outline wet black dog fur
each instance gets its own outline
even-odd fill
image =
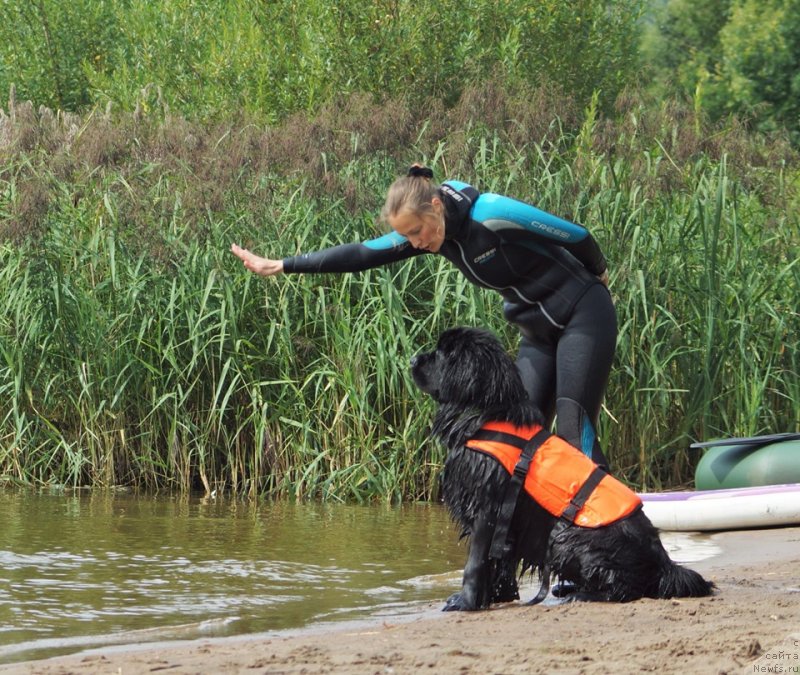
[[[438,403],[431,434],[448,449],[442,480],[442,499],[464,536],[469,538],[469,550],[463,574],[462,589],[447,600],[444,610],[474,610],[486,608],[492,603],[519,599],[517,580],[524,572],[538,572],[546,585],[551,572],[565,587],[573,590],[568,599],[628,602],[640,598],[700,597],[712,594],[714,585],[695,572],[671,561],[660,540],[656,529],[641,509],[607,526],[592,528],[560,524],[551,540],[550,534],[558,520],[523,491],[508,532],[511,546],[507,559],[490,561],[489,552],[498,510],[504,496],[509,475],[497,460],[464,445],[486,421],[506,421],[516,425],[543,424],[539,410],[530,403],[515,365],[493,333],[475,328],[455,328],[443,332],[434,351],[417,355],[410,364],[415,384]]]

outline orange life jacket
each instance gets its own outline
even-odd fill
[[[597,465],[579,450],[556,435],[549,435],[534,453],[524,484],[525,489],[532,498],[555,517],[562,517],[569,512],[569,520],[580,526],[594,528],[610,524],[632,513],[642,505],[639,496],[611,475],[604,474],[585,500],[582,495],[577,501],[578,510],[572,514],[576,505],[573,501],[593,473],[597,479]],[[490,422],[485,424],[475,437],[467,441],[467,447],[488,454],[501,463],[508,472],[512,475],[522,453],[522,447],[543,428],[538,425],[517,427],[505,422]]]

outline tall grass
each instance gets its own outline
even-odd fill
[[[699,160],[687,170],[688,191],[664,204],[643,205],[639,216],[625,224],[621,239],[629,243],[629,256],[611,278],[622,323],[617,360],[619,367],[609,389],[608,403],[625,402],[612,410],[615,419],[627,420],[624,433],[610,441],[638,451],[637,483],[644,485],[681,482],[691,477],[691,459],[684,450],[694,440],[797,429],[797,408],[790,398],[797,378],[795,352],[798,313],[795,301],[799,229],[796,217],[774,216],[752,195],[742,192],[732,180],[724,157],[718,165]]]
[[[566,102],[557,115],[542,115],[538,91],[525,102],[472,94],[442,117],[416,121],[402,102],[380,108],[354,99],[348,112],[323,111],[316,119],[293,118],[280,127],[196,125],[163,111],[148,117],[56,114],[13,103],[0,120],[0,293],[0,477],[24,483],[133,486],[365,501],[432,498],[436,491],[443,450],[426,439],[433,405],[410,382],[407,364],[411,354],[432,344],[440,331],[455,324],[488,325],[514,350],[517,337],[501,318],[499,297],[475,288],[443,261],[432,256],[356,275],[292,275],[264,280],[245,272],[227,250],[232,240],[277,256],[375,236],[374,214],[391,179],[412,159],[430,162],[440,176],[459,176],[487,189],[509,192],[588,225],[607,253],[620,326],[617,357],[601,422],[601,439],[618,474],[640,488],[684,484],[692,479],[691,440],[798,429],[798,269],[797,162],[786,146],[731,129],[705,129],[682,118],[680,108],[654,111],[623,100],[618,120],[600,120],[591,109],[580,118]],[[512,120],[497,110],[516,110]]]

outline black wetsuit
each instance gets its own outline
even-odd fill
[[[557,415],[557,432],[567,441],[580,448],[602,466],[608,465],[596,439],[595,428],[614,355],[616,339],[616,316],[609,292],[598,278],[606,269],[606,262],[595,241],[585,228],[504,196],[479,192],[465,183],[450,180],[440,187],[440,195],[445,206],[445,238],[438,253],[448,259],[474,284],[498,291],[503,297],[505,319],[517,325],[522,336],[517,363],[528,393],[549,419]],[[363,243],[346,244],[283,260],[285,273],[329,272],[355,272],[411,258],[429,252],[413,248],[406,238],[394,232]]]

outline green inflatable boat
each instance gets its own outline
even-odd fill
[[[800,483],[800,433],[782,433],[746,438],[732,438],[692,444],[691,447],[706,450],[695,471],[695,489],[699,491]]]
[[[715,531],[800,525],[800,433],[786,433],[750,438],[733,438],[692,444],[690,447],[706,451],[695,470],[696,490],[641,494],[644,512],[653,523],[660,530],[693,531]]]

